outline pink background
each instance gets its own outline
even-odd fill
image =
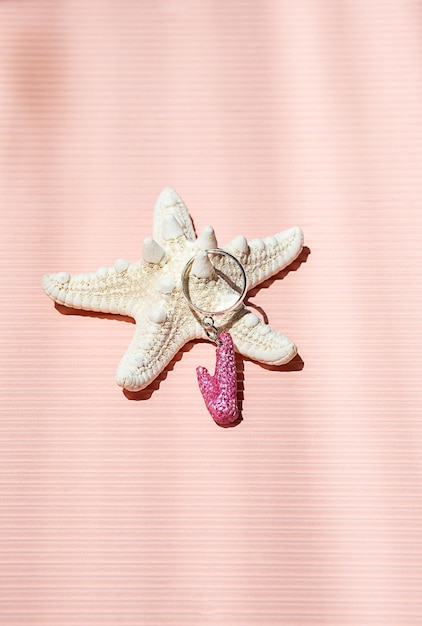
[[[414,0],[157,0],[92,0],[46,1],[2,0],[0,7],[1,384],[0,389],[0,626],[352,626],[421,624],[422,356],[421,304],[422,236],[422,4]],[[128,399],[114,383],[114,373],[135,329],[129,322],[59,312],[41,290],[41,275],[47,271],[89,272],[120,258],[139,259],[144,238],[151,234],[153,204],[164,185],[173,186],[186,201],[198,231],[211,222],[222,245],[241,233],[252,239],[300,224],[311,252],[299,267],[250,298],[274,326],[296,341],[302,361],[275,371],[239,359],[243,389],[243,422],[232,430],[217,427],[206,412],[195,381],[195,366],[212,364],[214,350],[204,342],[189,346],[148,392]]]

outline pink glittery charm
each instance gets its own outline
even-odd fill
[[[239,416],[237,401],[237,377],[234,348],[232,339],[230,333],[223,333],[218,337],[222,344],[216,348],[216,365],[214,377],[210,375],[207,369],[201,366],[197,368],[197,376],[200,389],[209,412],[217,424],[222,425],[227,425],[237,420]]]

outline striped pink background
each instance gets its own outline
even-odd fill
[[[0,317],[0,626],[405,626],[422,624],[422,537],[421,512],[422,374],[421,285],[422,255],[422,4],[415,0],[50,0],[2,0],[0,4],[0,275],[1,302]],[[195,381],[195,366],[212,364],[214,350],[204,342],[187,347],[150,392],[128,399],[114,383],[114,371],[134,332],[133,324],[57,311],[41,290],[41,275],[47,271],[89,272],[120,258],[139,259],[143,238],[151,234],[153,202],[165,185],[173,186],[186,201],[198,230],[212,222],[222,245],[241,232],[248,237],[266,236],[296,224],[303,228],[310,255],[298,268],[252,297],[273,325],[296,341],[304,365],[271,371],[249,361],[239,361],[243,387],[243,422],[234,429],[219,429],[207,415]]]

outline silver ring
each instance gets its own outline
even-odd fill
[[[182,272],[181,281],[182,290],[185,298],[190,308],[195,311],[207,317],[211,318],[216,315],[222,315],[230,312],[238,308],[245,298],[247,290],[247,277],[243,266],[237,258],[231,254],[219,248],[204,250],[209,255],[218,255],[228,257],[237,265],[240,270],[243,284],[237,300],[229,307],[225,309],[217,311],[209,311],[201,308],[193,303],[190,297],[187,287],[187,278],[192,265],[197,255],[194,255],[186,264]]]

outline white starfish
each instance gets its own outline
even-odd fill
[[[190,310],[181,288],[181,275],[188,260],[194,255],[198,255],[191,269],[194,289],[199,303],[206,303],[200,307],[213,311],[228,307],[222,306],[236,291],[224,277],[216,274],[206,254],[197,254],[202,250],[218,248],[213,228],[208,226],[197,239],[189,214],[181,198],[169,187],[160,194],[155,207],[153,237],[144,240],[143,259],[133,264],[119,258],[113,267],[100,269],[94,273],[71,275],[65,272],[44,275],[43,287],[48,296],[58,303],[77,309],[130,316],[136,320],[135,335],[117,370],[116,378],[118,385],[128,390],[137,391],[147,387],[168,364],[178,351],[189,341],[207,337],[198,317]],[[244,236],[238,236],[222,249],[237,257],[245,269],[250,289],[277,273],[297,258],[303,248],[303,235],[299,228],[295,227],[264,239],[254,239],[247,242]],[[238,310],[224,316],[217,323],[220,332],[230,331],[236,351],[250,358],[270,365],[278,365],[289,362],[297,353],[296,346],[285,336],[272,329],[244,306]],[[228,277],[231,270],[227,268]]]

